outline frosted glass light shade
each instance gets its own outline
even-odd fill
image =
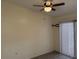
[[[53,9],[50,7],[45,7],[44,10],[45,12],[49,12]]]

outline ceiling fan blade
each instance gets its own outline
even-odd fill
[[[59,3],[57,4],[52,5],[54,6],[61,6],[66,4],[64,3]]]
[[[57,10],[53,8],[52,8],[53,11]]]
[[[42,5],[34,5],[32,6],[39,7],[45,7]]]

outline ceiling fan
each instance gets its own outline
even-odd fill
[[[53,4],[53,0],[44,0],[44,4],[42,5],[34,5],[32,6],[39,7],[44,7],[39,11],[43,11],[44,10],[46,12],[55,11],[56,9],[54,7],[65,5],[65,3],[61,3]]]

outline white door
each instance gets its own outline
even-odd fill
[[[60,52],[64,54],[69,56],[74,57],[74,23],[72,22],[68,22],[66,23],[61,23],[60,26]]]

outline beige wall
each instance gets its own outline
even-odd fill
[[[54,18],[54,23],[56,24],[57,23],[61,23],[59,22],[65,21],[76,20],[77,18],[77,13],[73,13],[71,14],[65,14],[65,15],[52,17],[53,20]],[[52,20],[52,22],[53,22],[53,21]]]
[[[2,0],[2,22],[1,20],[2,24],[2,59],[29,59],[36,56],[47,53],[54,50],[53,43],[53,31],[51,25],[52,24],[51,21],[52,23],[50,16],[47,16],[41,13],[38,13],[22,7],[18,5],[14,4],[10,2],[3,2]]]
[[[52,24],[61,22],[61,21],[65,20],[69,20],[76,19],[76,14],[74,14],[66,15],[62,17],[63,16],[56,17],[52,17],[42,14],[43,13],[33,11],[18,5],[10,2],[3,2],[2,0],[2,21],[1,19],[2,25],[2,59],[29,59],[33,57],[38,56],[42,54],[48,53],[49,52],[55,50],[59,51],[59,41],[58,37],[59,39],[58,30],[60,29],[51,26]]]

